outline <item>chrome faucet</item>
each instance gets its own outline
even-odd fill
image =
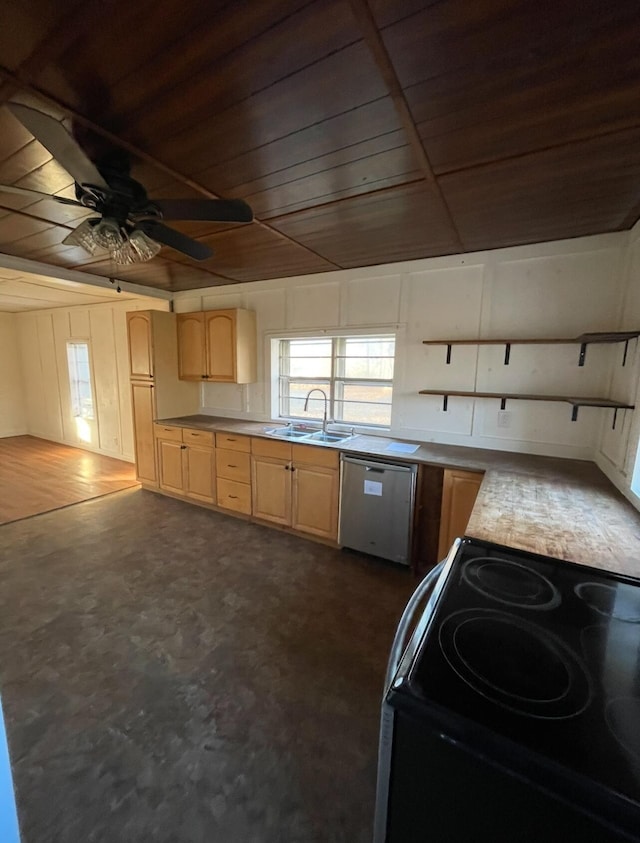
[[[307,394],[304,405],[304,411],[306,412],[308,408],[309,399],[312,393],[316,391],[320,392],[323,396],[324,400],[324,409],[322,429],[325,434],[327,431],[327,425],[328,399],[327,395],[325,391],[319,388],[312,388]]]

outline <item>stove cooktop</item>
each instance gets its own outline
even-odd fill
[[[640,580],[498,546],[464,539],[439,595],[432,620],[399,693],[413,697],[424,709],[439,713],[442,722],[454,723],[452,737],[486,748],[486,734],[500,735],[515,752],[521,746],[553,765],[640,807]]]

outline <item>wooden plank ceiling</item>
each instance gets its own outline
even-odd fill
[[[3,0],[3,25],[0,29],[0,104],[10,99],[27,102],[71,123],[90,155],[98,144],[123,146],[133,155],[133,173],[154,197],[244,197],[254,209],[256,222],[242,226],[183,222],[175,227],[213,246],[215,257],[199,264],[166,247],[151,263],[116,269],[117,277],[172,291],[315,272],[626,229],[640,214],[640,32],[636,1],[564,0],[541,4],[538,0],[259,0],[162,0],[64,0]],[[82,209],[0,193],[0,252],[108,276],[115,273],[109,261],[60,244],[86,214]],[[5,109],[0,106],[0,182],[73,196],[72,179]]]

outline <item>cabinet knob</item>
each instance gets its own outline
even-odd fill
[[[179,447],[182,449],[186,449],[187,446],[183,444]]]

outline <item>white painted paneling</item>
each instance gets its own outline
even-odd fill
[[[207,294],[202,296],[202,310],[219,309],[230,309],[241,308],[244,306],[242,293],[230,292],[228,288],[222,288],[224,290],[211,295]]]
[[[2,363],[2,374],[0,378],[0,437],[19,435],[27,433],[25,400],[20,361],[20,353],[16,317],[10,313],[0,313],[0,359]]]
[[[296,286],[292,284],[289,291],[288,323],[287,327],[291,329],[305,329],[322,327],[334,327],[340,324],[340,285],[336,283],[319,283],[315,284],[303,284]]]
[[[179,299],[174,302],[174,311],[178,313],[199,311],[203,309],[201,296],[192,294],[194,293],[192,292],[185,294]]]
[[[244,413],[245,409],[243,397],[243,386],[235,384],[227,384],[205,383],[202,388],[203,406],[205,410],[210,410],[214,409],[218,411],[223,415],[230,415],[232,412],[237,413]]]
[[[70,338],[82,340],[89,337],[91,332],[89,318],[89,310],[82,308],[75,308],[68,311],[68,315],[70,330]]]
[[[23,313],[16,317],[20,342],[22,375],[25,388],[27,427],[29,433],[131,461],[134,457],[126,326],[127,310],[153,309],[168,310],[168,302],[156,299],[135,299],[75,308],[62,308],[34,313]],[[96,419],[79,427],[72,415],[66,345],[71,338],[89,341],[92,367],[92,384]]]
[[[471,254],[324,273],[320,275],[238,284],[224,294],[219,287],[198,291],[197,304],[193,293],[177,293],[174,306],[177,311],[221,307],[227,294],[258,314],[259,382],[243,388],[208,384],[203,387],[205,413],[262,418],[271,417],[270,337],[340,328],[387,330],[397,324],[392,433],[402,438],[586,458],[594,456],[602,429],[611,422],[607,410],[581,409],[577,422],[571,422],[570,404],[508,402],[508,426],[498,425],[499,402],[451,397],[448,411],[443,413],[441,397],[418,396],[419,389],[459,389],[588,395],[635,392],[639,375],[629,363],[621,375],[613,364],[621,348],[613,346],[589,347],[585,367],[578,367],[578,346],[511,346],[511,365],[504,367],[504,347],[453,347],[451,363],[446,365],[446,346],[424,346],[421,340],[495,336],[534,337],[574,336],[584,332],[616,329],[623,317],[627,328],[640,326],[640,247],[623,275],[628,236],[613,234]],[[619,458],[624,446],[608,437],[606,447]],[[626,315],[622,317],[622,295],[626,289]],[[633,427],[628,418],[626,424],[633,440]]]
[[[71,323],[69,311],[61,309],[55,309],[51,314],[53,325],[58,370],[61,374],[58,380],[59,399],[63,430],[63,440],[70,444],[81,444],[78,439],[78,429],[72,412],[67,352],[66,344],[71,337]],[[87,333],[82,339],[88,339],[88,322],[87,325]]]
[[[54,338],[52,314],[46,312],[36,314],[37,333],[42,375],[42,386],[44,406],[44,415],[39,420],[39,430],[41,434],[53,439],[59,440],[63,439],[62,415],[59,394],[59,382],[58,363]]]
[[[397,322],[399,318],[400,294],[400,277],[396,275],[387,277],[358,279],[349,280],[345,282],[345,311],[342,324],[349,326],[362,326]]]
[[[590,251],[535,257],[518,260],[497,261],[493,277],[488,286],[488,317],[483,328],[483,336],[490,338],[504,336],[522,337],[528,334],[537,337],[574,337],[586,331],[610,330],[617,320],[620,294],[620,280],[618,272],[619,250],[602,249]]]
[[[116,359],[114,317],[121,315],[114,313],[112,308],[98,310],[94,310],[89,313],[94,379],[94,401],[99,421],[99,447],[104,452],[118,455],[122,454],[120,426],[120,405],[119,374]]]

